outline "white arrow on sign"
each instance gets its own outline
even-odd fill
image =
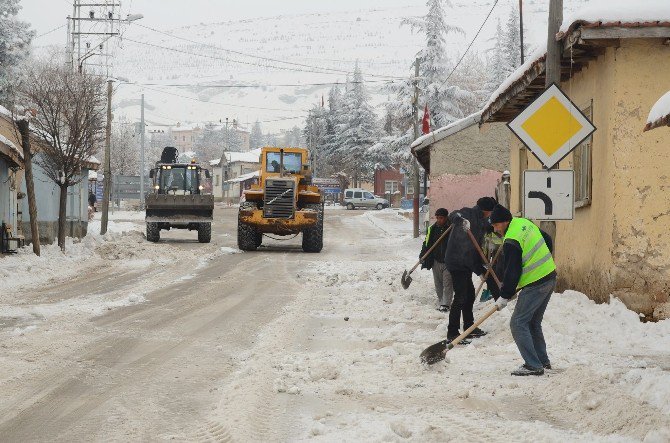
[[[524,193],[523,212],[525,218],[540,220],[572,220],[574,216],[574,170],[525,170],[524,175]]]

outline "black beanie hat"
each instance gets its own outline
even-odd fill
[[[483,211],[492,211],[495,206],[497,205],[497,201],[492,197],[481,197],[477,202],[477,206]]]
[[[511,221],[513,217],[511,213],[508,209],[503,206],[498,204],[494,208],[489,218],[490,223],[498,223]]]
[[[443,208],[436,209],[435,216],[442,216],[447,217],[449,214],[447,209]]]

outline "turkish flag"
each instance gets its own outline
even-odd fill
[[[427,134],[431,132],[430,129],[430,116],[427,104],[425,106],[424,113],[422,121],[422,130],[423,134]]]

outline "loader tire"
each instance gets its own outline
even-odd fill
[[[156,243],[160,240],[160,229],[158,223],[153,222],[149,222],[147,223],[146,224],[146,237],[148,241]]]
[[[310,204],[305,206],[307,208],[317,210],[318,216],[318,220],[316,226],[304,230],[302,240],[302,248],[304,252],[313,253],[317,253],[321,251],[323,247],[323,223],[324,209],[323,204]]]
[[[211,223],[200,223],[198,226],[198,241],[201,243],[210,243],[211,239]]]
[[[262,242],[262,233],[257,232],[254,227],[242,223],[238,214],[238,231],[237,236],[238,248],[243,251],[254,251],[259,247]],[[240,209],[247,208],[257,208],[256,204],[252,202],[244,202],[240,204]]]

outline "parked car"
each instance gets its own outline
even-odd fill
[[[344,190],[344,199],[343,204],[347,209],[352,210],[358,208],[373,208],[380,210],[389,207],[389,201],[383,198],[374,195],[370,192],[359,188],[352,188]]]

